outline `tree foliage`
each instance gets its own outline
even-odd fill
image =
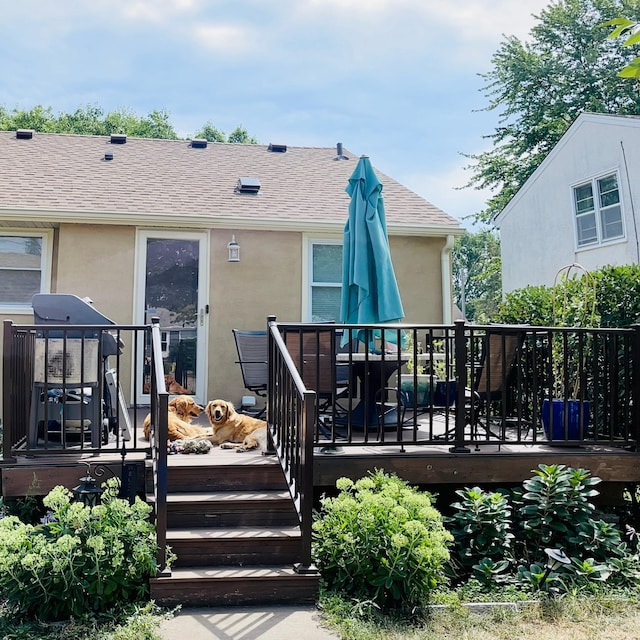
[[[489,188],[493,193],[484,210],[473,217],[480,221],[491,222],[537,167],[581,112],[594,112],[616,114],[640,114],[640,96],[634,84],[620,81],[616,73],[624,65],[627,55],[622,43],[608,37],[610,29],[604,28],[603,23],[623,14],[635,19],[640,18],[640,0],[557,0],[540,12],[527,40],[506,36],[492,57],[492,70],[480,76],[486,81],[483,90],[489,101],[485,111],[500,110],[499,124],[493,133],[486,136],[492,145],[488,151],[467,155],[472,162],[467,168],[473,173],[468,185],[480,189]]]
[[[32,129],[38,132],[89,135],[110,135],[116,133],[122,133],[128,136],[158,139],[180,139],[169,119],[169,114],[164,110],[154,110],[145,116],[139,116],[129,109],[120,109],[106,113],[99,106],[91,105],[77,108],[73,113],[54,113],[51,107],[38,105],[30,109],[14,109],[10,111],[0,105],[0,130],[11,131],[19,129]],[[228,136],[208,121],[194,137],[205,138],[210,141],[257,144],[257,139],[249,135],[245,128],[238,126]]]
[[[488,321],[494,317],[501,299],[501,263],[499,239],[493,230],[483,230],[477,233],[468,232],[456,239],[453,254],[453,274],[454,296],[457,304],[469,320],[482,323]]]
[[[595,311],[601,327],[624,328],[640,322],[640,265],[606,266],[590,273],[595,283]],[[507,293],[494,319],[499,322],[514,324],[528,324],[540,326],[554,326],[558,322],[554,315],[554,298],[558,298],[560,294],[552,287],[542,286],[530,286]],[[585,290],[578,277],[556,285],[558,289],[568,290],[570,303],[564,311],[566,326],[580,326],[579,316],[583,316]]]

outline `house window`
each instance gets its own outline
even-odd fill
[[[573,188],[576,221],[577,243],[579,247],[603,243],[616,239],[624,237],[624,230],[622,218],[622,212],[617,175],[611,174],[580,185]]]
[[[48,292],[47,272],[48,234],[10,234],[5,232],[0,234],[0,307],[15,309],[19,307],[30,307],[33,294]]]
[[[310,247],[310,305],[312,322],[339,321],[341,297],[342,263],[342,244],[336,241],[312,241]]]

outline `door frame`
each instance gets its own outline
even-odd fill
[[[202,404],[207,396],[208,372],[208,364],[207,360],[209,331],[209,300],[210,235],[208,231],[181,231],[177,229],[167,230],[137,228],[136,232],[134,270],[135,275],[134,284],[133,307],[132,317],[135,324],[143,325],[147,323],[144,312],[144,300],[146,276],[146,254],[147,240],[152,238],[178,240],[199,240],[198,291],[198,311],[196,365],[196,385],[194,398],[198,403]],[[132,395],[138,404],[150,404],[150,394],[144,394],[133,381]],[[145,344],[141,344],[136,355],[138,370],[142,370]]]

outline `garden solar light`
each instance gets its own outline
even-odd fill
[[[558,569],[562,564],[570,564],[571,560],[561,549],[545,548],[545,552],[548,557],[546,567],[545,573],[540,583],[540,589],[544,585],[548,577],[553,570]]]

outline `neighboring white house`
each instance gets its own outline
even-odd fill
[[[636,209],[640,201],[640,117],[585,113],[579,116],[536,170],[497,217],[496,224],[500,231],[504,293],[530,285],[552,285],[559,268],[575,262],[592,271],[606,265],[640,263],[639,215]]]

